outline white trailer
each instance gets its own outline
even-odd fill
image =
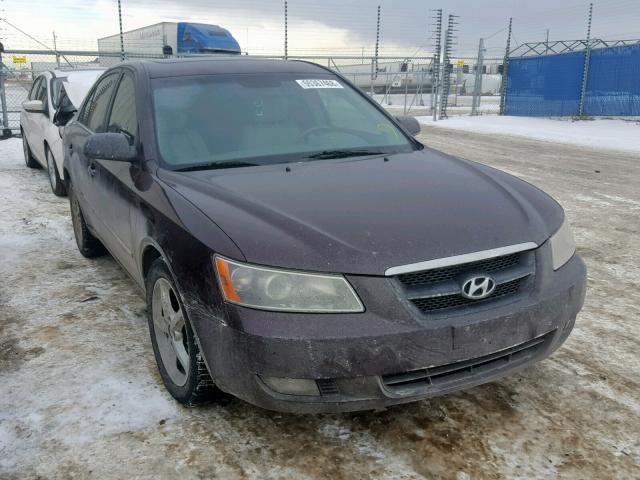
[[[163,22],[124,32],[122,36],[125,53],[130,56],[146,56],[161,57],[169,52],[173,54],[216,53],[237,54],[242,53],[239,44],[228,30],[216,25],[184,22]],[[98,49],[100,53],[100,62],[103,66],[120,61],[121,45],[120,35],[116,34],[98,39]]]

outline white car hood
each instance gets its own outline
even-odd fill
[[[84,99],[87,93],[97,79],[104,71],[78,71],[76,72],[69,72],[63,82],[63,87],[69,99],[74,106],[78,108]]]

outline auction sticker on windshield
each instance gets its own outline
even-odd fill
[[[338,81],[330,79],[304,79],[295,81],[304,89],[325,88],[344,88]]]

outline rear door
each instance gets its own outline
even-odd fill
[[[112,96],[121,74],[117,70],[100,79],[89,94],[80,111],[77,120],[67,127],[66,135],[69,160],[69,166],[74,190],[80,200],[83,212],[89,223],[102,239],[105,230],[103,214],[96,188],[97,164],[96,160],[87,158],[84,154],[84,146],[89,135],[106,131],[107,116],[111,103]]]

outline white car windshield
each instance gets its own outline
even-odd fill
[[[399,128],[357,91],[332,74],[306,76],[297,74],[243,74],[239,75],[214,75],[162,78],[153,81],[153,97],[157,142],[160,154],[167,168],[178,170],[256,165],[294,161],[407,151],[415,149],[415,145]]]

